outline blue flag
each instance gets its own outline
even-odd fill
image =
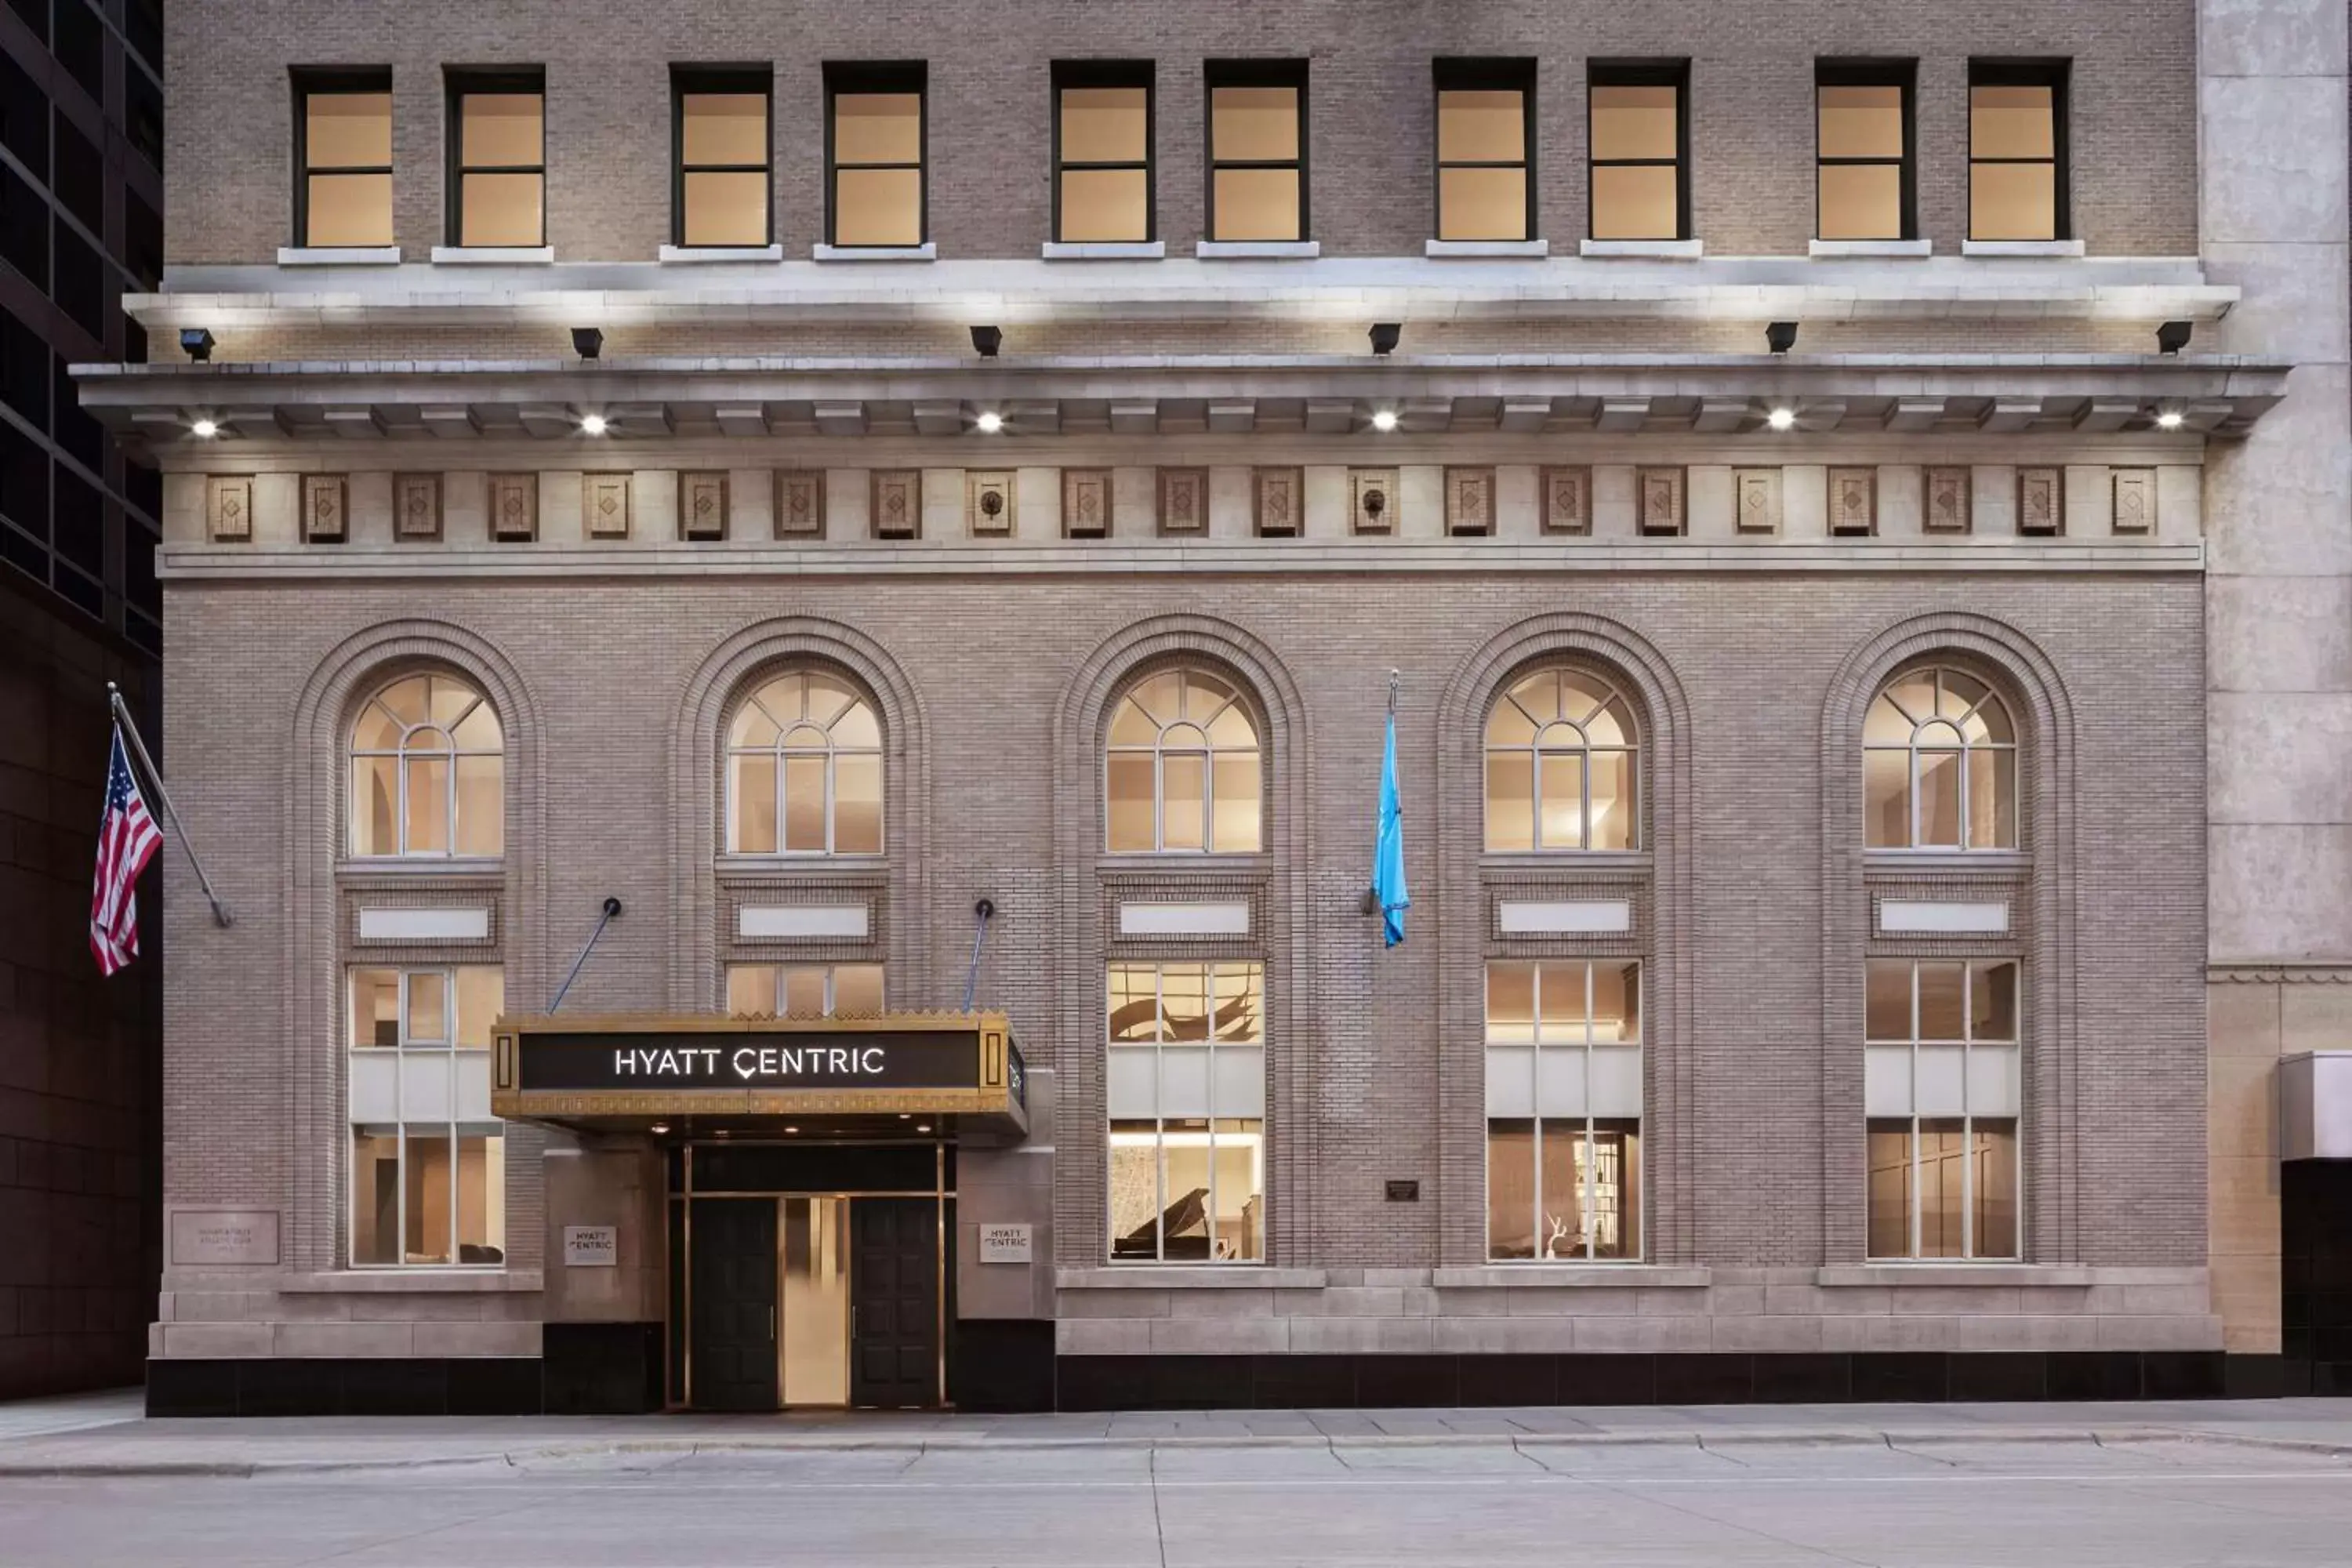
[[[1411,902],[1407,888],[1402,832],[1402,809],[1398,782],[1395,717],[1392,710],[1388,716],[1381,778],[1378,832],[1372,889],[1382,916],[1385,946],[1393,947],[1405,939],[1404,914]]]

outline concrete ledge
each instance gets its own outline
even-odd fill
[[[1060,1289],[1100,1289],[1119,1290],[1322,1289],[1328,1284],[1328,1271],[1318,1268],[1286,1268],[1247,1264],[1195,1266],[1139,1265],[1133,1267],[1066,1268],[1055,1270],[1055,1285]]]
[[[1704,257],[1704,241],[1696,238],[1674,240],[1606,240],[1588,238],[1580,242],[1580,257],[1592,258],[1697,260]]]
[[[282,1294],[327,1293],[389,1293],[534,1292],[545,1289],[542,1269],[457,1269],[425,1271],[384,1269],[280,1276],[267,1279],[249,1278],[243,1281],[245,1289],[271,1289]]]
[[[398,265],[403,254],[397,246],[383,247],[281,247],[277,253],[278,265],[284,267],[357,267]]]
[[[1815,1272],[1815,1283],[1828,1289],[1927,1287],[1934,1288],[2014,1288],[2023,1286],[2088,1287],[2104,1282],[2095,1269],[2083,1265],[1891,1263],[1822,1267]]]
[[[1435,1289],[1622,1289],[1637,1287],[1657,1289],[1705,1289],[1712,1283],[1712,1271],[1705,1266],[1618,1265],[1603,1264],[1568,1265],[1530,1263],[1524,1265],[1506,1264],[1434,1268],[1430,1282]]]
[[[782,262],[783,247],[779,244],[753,247],[685,247],[665,244],[659,247],[658,258],[662,264],[700,264]]]
[[[1047,241],[1041,247],[1041,258],[1050,261],[1127,260],[1164,259],[1166,252],[1164,240],[1137,242],[1064,242]]]
[[[431,249],[430,259],[436,266],[457,265],[491,266],[508,265],[551,266],[555,259],[553,247],[459,247],[436,246]]]
[[[936,243],[908,247],[848,247],[823,244],[813,246],[812,259],[820,262],[930,262],[937,259]]]
[[[1433,258],[1544,258],[1549,255],[1549,240],[1540,238],[1525,240],[1451,241],[1433,238],[1425,242],[1424,256]]]
[[[1195,243],[1194,257],[1203,260],[1262,259],[1313,259],[1319,257],[1319,242],[1311,240],[1293,241],[1223,241],[1202,240]]]
[[[1829,240],[1817,238],[1809,242],[1808,255],[1814,258],[1927,258],[1932,255],[1932,241],[1927,239],[1891,240]]]

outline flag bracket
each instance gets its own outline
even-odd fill
[[[111,716],[127,738],[135,761],[153,788],[176,837],[209,903],[215,924],[226,929],[235,923],[233,915],[214,888],[182,823],[161,774],[147,750],[136,722],[116,683],[109,680],[107,689]]]

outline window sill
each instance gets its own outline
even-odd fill
[[[888,861],[886,854],[788,854],[722,853],[716,858],[716,871],[722,876],[836,871],[866,873],[887,870]]]
[[[467,1266],[397,1268],[390,1267],[289,1276],[270,1281],[275,1289],[283,1294],[413,1294],[486,1292],[522,1293],[541,1291],[544,1287],[543,1270]]]
[[[1555,850],[1549,851],[1483,852],[1479,859],[1479,868],[1486,873],[1519,872],[1565,873],[1648,872],[1653,868],[1653,856],[1647,851]]]
[[[1987,241],[1967,240],[1960,247],[1963,257],[2021,258],[2083,258],[2085,254],[2085,242],[2079,240],[2027,241]]]
[[[1192,875],[1260,873],[1266,869],[1271,861],[1267,852],[1175,852],[1108,851],[1097,856],[1098,870],[1119,873],[1159,872]]]
[[[1541,258],[1549,257],[1549,241],[1541,238],[1517,241],[1449,241],[1433,238],[1424,243],[1424,256],[1431,258]]]
[[[1165,241],[1155,240],[1145,242],[1047,242],[1041,247],[1041,259],[1052,261],[1129,260],[1163,259],[1166,253]]]
[[[1055,1269],[1055,1285],[1060,1289],[1324,1289],[1328,1284],[1328,1271],[1312,1268],[1283,1268],[1252,1262],[1182,1265],[1139,1262],[1087,1268],[1064,1268]]]
[[[2021,873],[2031,868],[2031,856],[2017,850],[1976,850],[1872,848],[1865,851],[1865,872],[1937,873],[1978,872],[1991,875]]]
[[[1880,1263],[1822,1267],[1816,1270],[1815,1283],[1824,1289],[1911,1287],[1959,1288],[2014,1288],[2026,1286],[2088,1287],[2094,1283],[2092,1268],[2082,1265],[2040,1265],[2014,1262],[1920,1262]]]
[[[334,868],[338,876],[388,875],[399,877],[432,877],[448,875],[477,877],[502,875],[504,868],[502,858],[487,857],[349,857],[339,861]]]
[[[665,264],[694,264],[779,262],[783,258],[781,243],[760,247],[682,247],[664,244],[658,249],[658,260]]]
[[[819,244],[813,247],[812,258],[819,262],[929,262],[937,260],[936,242],[928,242],[921,245],[909,247],[866,247]]]
[[[1809,242],[1809,256],[1815,259],[1860,258],[1927,258],[1932,255],[1933,241],[1922,238],[1905,240],[1843,240],[1814,239]]]
[[[398,265],[403,258],[400,247],[280,247],[277,253],[277,263],[282,267],[350,267]]]
[[[1319,258],[1319,242],[1310,240],[1290,241],[1223,241],[1202,240],[1195,244],[1194,255],[1197,259],[1311,259]]]
[[[1580,243],[1580,256],[1589,258],[1632,258],[1696,260],[1704,258],[1704,241],[1694,238],[1678,240],[1609,240],[1585,239]]]
[[[462,247],[435,246],[430,252],[430,260],[436,265],[552,265],[555,259],[553,247]]]
[[[1529,1289],[1591,1288],[1705,1289],[1712,1283],[1712,1270],[1705,1266],[1667,1266],[1639,1263],[1530,1261],[1433,1268],[1430,1284],[1435,1289]]]

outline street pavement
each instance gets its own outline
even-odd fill
[[[1026,1568],[1287,1564],[1534,1565],[2063,1564],[2067,1568],[2332,1568],[2352,1561],[2352,1400],[2159,1405],[1764,1407],[785,1418],[138,1420],[131,1405],[0,1406],[0,1562],[9,1568],[317,1563],[537,1565],[1005,1564]]]

